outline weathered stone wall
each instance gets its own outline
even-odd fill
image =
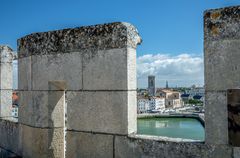
[[[64,91],[66,91],[67,112],[67,155],[74,154],[68,146],[72,146],[72,140],[79,140],[86,137],[81,132],[93,138],[92,132],[125,135],[136,132],[136,45],[141,42],[141,40],[135,28],[131,25],[127,23],[114,23],[109,24],[99,25],[41,33],[32,34],[22,38],[18,41],[20,105],[19,114],[19,121],[23,126],[23,133],[29,132],[23,138],[23,157],[30,157],[37,154],[41,157],[49,156],[52,151],[49,151],[50,146],[47,142],[52,139],[47,132],[44,136],[46,137],[46,143],[40,138],[33,139],[42,131],[50,131],[60,128],[64,129],[64,123],[65,95],[63,96]],[[90,150],[94,147],[94,143],[88,144],[88,141],[80,141],[81,145],[86,147]],[[64,87],[58,85],[53,89],[49,88],[51,82],[64,82]],[[108,140],[112,143],[113,139],[104,139],[104,137],[99,137],[103,146],[105,146]],[[53,144],[62,144],[59,140],[65,136],[59,135],[60,139]],[[101,147],[94,154],[99,155],[98,151],[104,154]],[[39,148],[43,148],[45,152],[41,153],[37,153]],[[61,145],[54,150],[65,149]],[[53,133],[52,137],[56,136]],[[96,140],[92,139],[93,143]]]
[[[11,112],[12,98],[13,80],[13,73],[12,75],[13,67],[12,63],[13,61],[13,52],[11,48],[7,46],[0,46],[0,117],[11,117]]]
[[[204,15],[204,49],[205,71],[206,107],[205,111],[206,131],[206,143],[213,144],[228,144],[228,124],[227,101],[227,90],[229,89],[240,88],[240,61],[239,63],[240,55],[240,7],[237,6],[206,11]]]

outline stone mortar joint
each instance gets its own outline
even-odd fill
[[[128,23],[122,22],[116,22],[114,23],[102,24],[90,26],[86,26],[69,29],[58,30],[54,31],[39,33],[34,33],[26,36],[18,40],[18,57],[20,58],[29,56],[34,55],[41,55],[62,53],[87,49],[103,50],[107,49],[122,48],[128,47],[135,48],[142,41],[136,28],[132,25]]]

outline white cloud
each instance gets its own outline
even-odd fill
[[[173,86],[189,86],[193,84],[198,84],[203,85],[203,57],[189,54],[182,54],[174,56],[173,55],[165,54],[158,54],[154,55],[150,54],[146,54],[137,58],[137,71],[138,83],[138,87],[147,87],[147,76],[150,75],[155,75],[156,77],[156,85],[159,86],[164,86],[166,81],[167,80],[168,80],[170,85]]]

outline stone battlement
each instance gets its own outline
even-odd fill
[[[0,156],[7,155],[6,150],[25,158],[126,158],[137,158],[141,157],[148,158],[158,157],[171,158],[240,158],[240,151],[238,147],[239,130],[237,125],[239,116],[234,111],[239,105],[239,89],[228,91],[232,88],[240,87],[240,52],[240,10],[238,6],[227,8],[207,11],[204,16],[205,22],[204,32],[205,38],[204,45],[206,105],[205,116],[206,138],[204,142],[189,140],[141,135],[137,135],[137,102],[136,91],[137,87],[136,62],[136,46],[142,42],[135,26],[127,23],[115,23],[82,27],[41,33],[35,33],[24,37],[18,40],[18,66],[19,118],[18,122],[0,119]],[[7,47],[0,47],[1,59],[0,73],[1,77],[0,84],[0,118],[8,118],[10,113],[6,100],[11,100],[12,84],[11,49]],[[228,111],[228,103],[231,103],[232,110]],[[232,118],[228,119],[228,112]]]
[[[18,40],[18,53],[19,58],[25,57],[33,55],[39,55],[50,54],[63,53],[71,51],[77,51],[85,49],[104,50],[108,49],[129,47],[132,48],[136,48],[137,45],[141,43],[141,39],[136,28],[132,25],[128,23],[118,22],[114,22],[116,23],[103,24],[90,26],[86,26],[68,29],[39,33],[34,33],[26,36]]]

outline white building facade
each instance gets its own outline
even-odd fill
[[[150,102],[150,106],[151,110],[156,110],[165,109],[165,98],[155,97],[151,97],[150,101],[148,102]]]
[[[155,97],[147,97],[143,98],[138,98],[137,105],[137,112],[140,113],[146,113],[150,111],[157,111],[163,109],[165,109],[165,98]]]
[[[147,98],[138,98],[137,103],[137,113],[145,113],[150,110],[149,99]]]

